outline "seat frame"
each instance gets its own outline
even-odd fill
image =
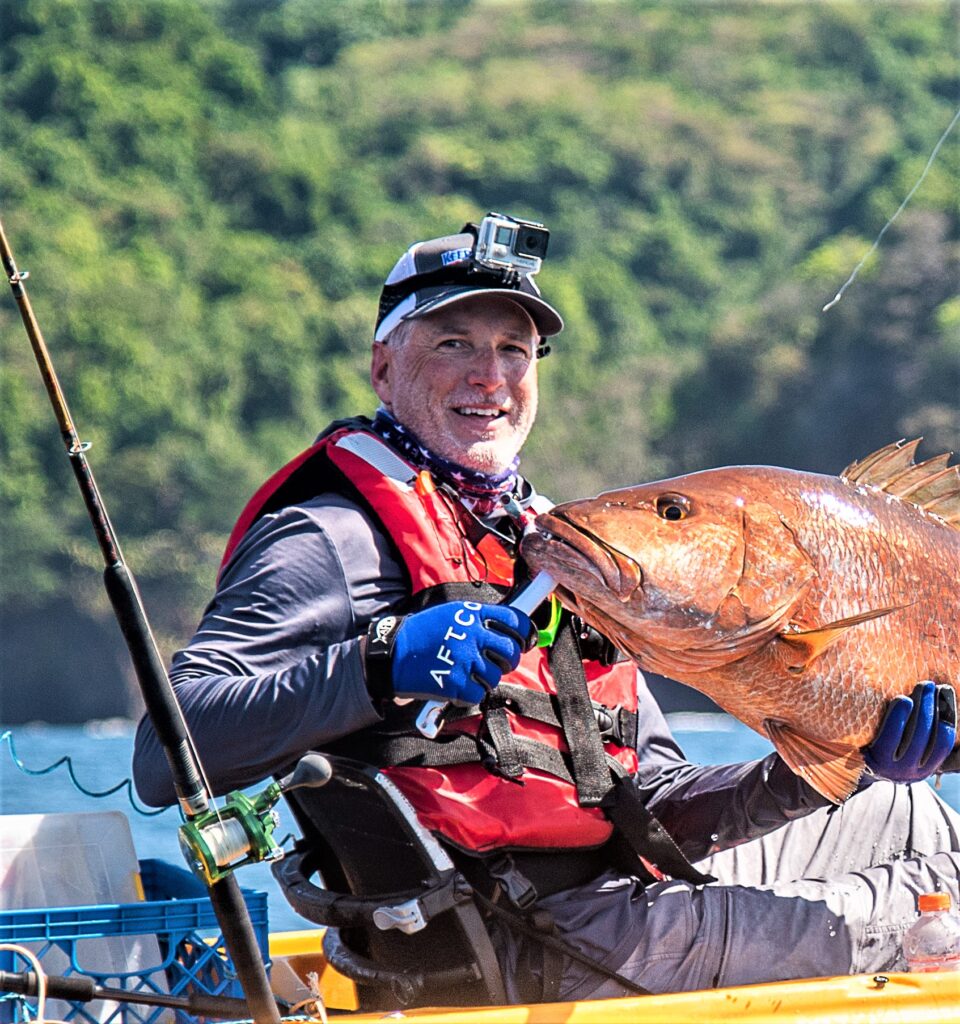
[[[420,1005],[496,1005],[506,1003],[506,992],[491,938],[472,896],[471,886],[435,837],[421,824],[412,805],[381,770],[340,755],[324,755],[332,768],[330,780],[320,788],[299,788],[285,794],[303,835],[295,850],[272,868],[288,901],[301,916],[327,927],[323,949],[330,964],[357,983],[361,1009],[373,1010]]]

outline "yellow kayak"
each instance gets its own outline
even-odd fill
[[[960,973],[921,974],[898,973],[821,978],[671,994],[564,1003],[465,1008],[432,1007],[350,1014],[350,1021],[369,1022],[395,1019],[410,1024],[597,1024],[608,1021],[620,1024],[714,1024],[726,1021],[751,1024],[792,1020],[812,1024],[960,1024]],[[275,988],[307,984],[310,973],[318,975],[321,993],[328,1013],[356,1010],[358,1005],[353,983],[326,965],[321,948],[322,930],[271,934],[270,950]]]

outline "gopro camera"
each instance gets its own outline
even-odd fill
[[[525,274],[536,274],[540,269],[547,250],[549,231],[540,223],[515,219],[509,216],[491,212],[486,215],[480,223],[473,258],[476,263],[492,269],[515,270]]]

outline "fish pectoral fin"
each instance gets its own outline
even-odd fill
[[[765,719],[762,724],[773,745],[790,769],[825,797],[837,804],[844,802],[855,790],[865,767],[864,758],[859,749],[852,746],[813,738],[802,734],[786,723],[773,719]]]
[[[795,648],[799,657],[795,663],[789,666],[791,672],[801,672],[816,658],[820,655],[848,629],[861,623],[885,616],[907,606],[890,606],[853,615],[822,626],[811,628],[805,628],[795,623],[790,623],[785,630],[778,634],[778,638]]]

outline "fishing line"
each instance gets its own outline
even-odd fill
[[[822,307],[822,312],[826,312],[832,308],[839,302],[866,262],[878,247],[886,232],[906,206],[922,183],[930,169],[942,145],[960,118],[960,107],[954,116],[934,148],[922,173],[899,207],[882,228],[872,246],[856,266],[846,281],[831,301]]]
[[[87,796],[100,799],[111,795],[122,789],[126,789],[128,802],[139,815],[151,817],[164,813],[168,807],[150,810],[139,807],[134,799],[132,781],[128,778],[105,791],[93,791],[82,785],[76,776],[71,757],[67,754],[42,769],[30,769],[21,761],[16,752],[12,731],[7,730],[0,737],[0,743],[7,742],[11,757],[16,767],[24,774],[30,776],[40,776],[48,774],[65,764],[71,781],[77,790]]]

